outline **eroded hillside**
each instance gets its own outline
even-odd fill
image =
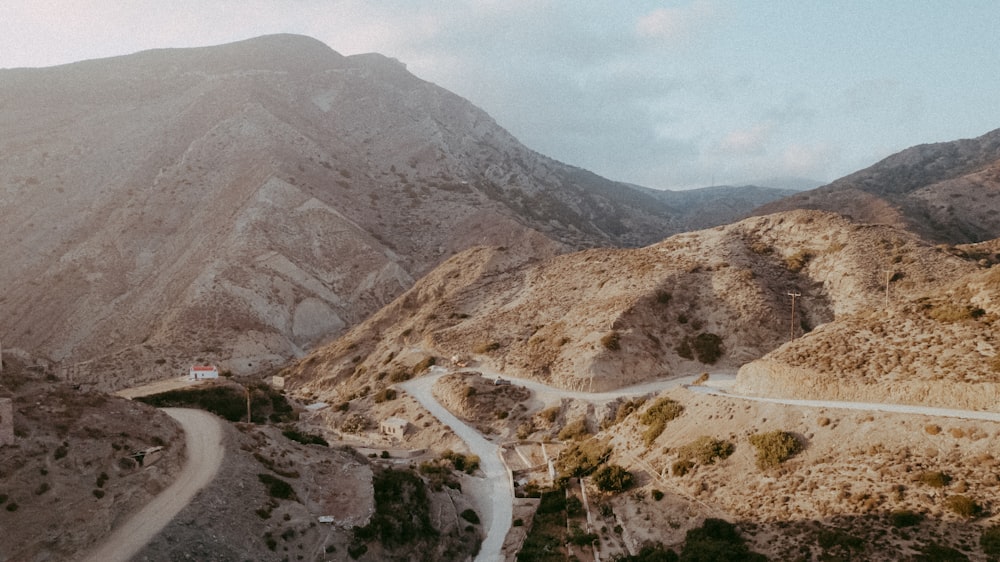
[[[637,382],[705,371],[732,371],[788,342],[818,327],[883,305],[886,269],[892,268],[891,288],[894,292],[933,288],[965,272],[978,270],[976,263],[922,242],[914,235],[885,226],[857,225],[835,215],[812,211],[799,211],[749,219],[732,225],[674,236],[652,246],[631,250],[590,250],[538,260],[519,248],[477,248],[449,259],[389,306],[335,342],[285,369],[298,392],[326,398],[367,385],[385,385],[384,374],[408,369],[426,357],[471,357],[501,372],[541,380],[555,386],[595,391],[621,387]],[[790,291],[798,294],[792,326]]]

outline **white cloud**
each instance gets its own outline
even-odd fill
[[[769,124],[758,124],[748,129],[731,131],[724,136],[718,144],[717,149],[724,154],[735,155],[757,155],[764,154],[771,137],[773,127]]]
[[[716,10],[713,4],[706,0],[697,0],[685,6],[660,8],[641,16],[636,23],[635,30],[640,37],[654,39],[683,40],[699,29],[716,15]]]

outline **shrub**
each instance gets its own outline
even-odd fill
[[[278,499],[293,500],[297,500],[296,493],[289,483],[272,475],[264,473],[259,473],[258,478],[267,488],[268,494],[272,497]]]
[[[395,400],[397,396],[397,390],[390,388],[385,388],[380,391],[376,393],[373,399],[376,404],[383,403],[383,402]]]
[[[558,434],[558,438],[561,440],[577,440],[589,435],[585,419],[581,418],[570,423],[563,427]]]
[[[611,351],[616,351],[620,350],[620,336],[616,331],[612,331],[605,335],[601,339],[601,344],[607,349]]]
[[[485,354],[500,349],[501,346],[499,342],[484,342],[476,345],[473,349],[474,353],[481,354]]]
[[[930,435],[936,435],[940,433],[942,429],[939,425],[933,424],[929,424],[924,427],[925,432]]]
[[[520,527],[524,525],[524,522],[522,518],[517,518],[513,520],[512,525],[514,527]]]
[[[892,512],[890,515],[890,523],[895,527],[900,528],[918,525],[923,519],[923,515],[911,510],[898,510]]]
[[[947,486],[952,480],[951,476],[945,473],[938,471],[926,471],[917,476],[917,480],[922,483],[935,488],[941,488]]]
[[[734,445],[727,441],[712,438],[708,436],[702,436],[683,446],[678,449],[678,456],[683,459],[694,460],[701,464],[713,464],[716,459],[724,459],[729,457],[734,451]]]
[[[671,468],[671,472],[673,476],[679,477],[684,476],[694,467],[694,463],[689,460],[678,460],[673,463]]]
[[[674,348],[677,355],[684,359],[690,360],[694,359],[694,354],[687,337],[686,337]]]
[[[397,383],[404,382],[412,378],[412,374],[410,372],[403,369],[398,369],[389,374],[389,381],[394,384]]]
[[[692,345],[695,355],[699,362],[706,364],[713,364],[722,356],[722,338],[716,334],[710,333],[700,333],[693,340]]]
[[[604,465],[595,472],[593,479],[599,490],[612,493],[619,493],[631,488],[634,484],[634,476],[626,469],[618,465]]]
[[[106,492],[102,489],[94,489],[93,491],[92,489],[92,494],[98,499],[100,499],[104,497]]]
[[[560,455],[556,463],[556,468],[562,478],[587,476],[594,472],[598,467],[605,463],[611,454],[612,448],[606,440],[598,440],[593,438],[586,441],[576,443],[564,450]]]
[[[302,432],[294,428],[290,428],[282,431],[283,436],[291,440],[299,443],[308,445],[313,444],[329,446],[328,442],[321,436],[313,434]]]
[[[683,412],[684,408],[681,404],[669,398],[661,398],[643,412],[640,417],[640,422],[650,427],[643,433],[643,438],[646,445],[649,446],[654,442],[665,429],[666,423],[676,418]]]
[[[474,510],[470,508],[465,510],[461,512],[460,517],[461,517],[468,522],[474,524],[480,524],[480,518]]]
[[[661,501],[664,496],[664,494],[661,490],[657,489],[653,489],[651,493],[652,497],[653,497],[654,501]]]
[[[671,293],[664,290],[657,291],[656,300],[659,304],[665,305],[670,303],[672,297]]]
[[[437,537],[438,533],[431,524],[429,500],[424,482],[413,472],[401,470],[387,470],[377,474],[373,479],[375,512],[366,526],[354,528],[354,538],[358,541],[367,541],[377,539],[385,546],[391,548],[409,544],[426,539]]]
[[[538,412],[538,417],[550,424],[556,420],[561,409],[559,406],[554,406]]]
[[[412,372],[415,376],[423,373],[436,364],[436,358],[432,356],[428,356],[419,362],[413,367]]]
[[[802,446],[793,434],[779,430],[754,434],[749,437],[750,442],[756,449],[756,464],[761,470],[772,468],[777,466],[800,451]]]
[[[788,270],[794,273],[800,272],[808,263],[813,257],[811,253],[805,250],[801,250],[785,258],[785,264]]]
[[[956,495],[949,497],[946,501],[946,506],[955,513],[963,517],[969,518],[977,516],[982,513],[982,507],[969,497],[964,495]]]
[[[994,525],[983,530],[980,539],[980,545],[986,555],[994,557],[1000,556],[1000,525]]]
[[[766,557],[750,551],[737,529],[732,524],[720,519],[709,518],[704,521],[702,527],[689,530],[686,535],[685,545],[680,556],[680,560],[689,561],[709,561],[738,560],[748,562],[758,562],[767,561]]]

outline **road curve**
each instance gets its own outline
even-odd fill
[[[499,447],[486,439],[477,431],[455,416],[440,404],[433,396],[432,389],[435,382],[446,373],[438,372],[399,385],[441,422],[449,426],[455,434],[467,444],[471,452],[480,457],[480,467],[489,483],[491,506],[490,511],[482,514],[486,531],[486,537],[475,560],[479,562],[492,562],[503,559],[502,552],[503,543],[511,527],[513,514],[514,491],[508,470],[501,460]]]
[[[187,460],[176,480],[167,488],[115,530],[83,560],[87,562],[126,562],[131,559],[151,540],[193,499],[196,493],[212,481],[220,468],[224,456],[222,426],[217,418],[206,411],[181,408],[164,408],[163,411],[179,422],[185,434]]]

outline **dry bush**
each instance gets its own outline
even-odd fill
[[[948,485],[952,479],[950,475],[939,471],[926,471],[917,476],[917,481],[932,487],[941,488]]]
[[[676,418],[683,412],[684,408],[681,404],[669,398],[661,398],[643,412],[639,421],[648,427],[643,434],[643,438],[646,445],[649,446],[656,440],[666,427],[666,423]]]
[[[706,465],[713,464],[716,459],[721,460],[729,457],[733,452],[735,448],[733,444],[724,440],[715,439],[709,436],[701,436],[693,441],[678,448],[678,455],[679,459],[694,460],[701,464]]]
[[[589,433],[585,419],[581,418],[570,423],[563,427],[558,434],[558,438],[565,441],[570,440],[578,440],[590,434]]]
[[[930,435],[938,435],[941,431],[942,428],[938,425],[934,424],[929,424],[924,427],[925,432]]]
[[[620,350],[620,335],[615,330],[604,335],[601,339],[601,344],[607,349],[611,351],[616,351]]]
[[[982,513],[983,508],[971,498],[964,495],[956,495],[948,498],[945,503],[946,507],[955,513],[963,517],[969,518],[977,516]]]
[[[802,445],[796,437],[791,433],[779,430],[769,432],[753,434],[749,437],[749,441],[757,450],[756,459],[757,467],[763,470],[775,467],[802,450]]]

